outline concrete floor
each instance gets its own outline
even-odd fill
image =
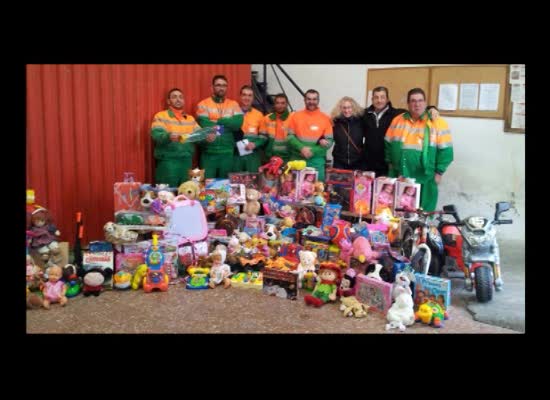
[[[27,311],[27,333],[385,333],[385,318],[373,312],[363,319],[345,318],[338,309],[339,303],[326,305],[319,309],[306,306],[301,293],[298,300],[294,301],[272,297],[262,294],[260,290],[238,288],[191,291],[179,285],[171,286],[168,292],[146,294],[141,291],[107,291],[96,298],[79,296],[70,300],[64,309],[55,303],[50,310],[39,309]],[[516,333],[525,331],[525,261],[523,243],[511,242],[502,245],[502,267],[505,284],[505,292],[496,293],[492,302],[485,304],[475,303],[475,294],[463,290],[463,280],[452,279],[452,305],[450,309],[450,318],[440,330],[419,324],[409,327],[405,333]],[[398,330],[390,333],[402,334]]]

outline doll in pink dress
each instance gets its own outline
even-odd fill
[[[48,281],[44,285],[42,292],[43,292],[43,304],[44,308],[49,309],[50,307],[50,303],[60,303],[63,307],[68,302],[67,298],[65,295],[66,290],[65,283],[61,279],[62,275],[62,271],[60,267],[56,265],[54,265],[48,269]]]
[[[393,206],[394,196],[394,185],[386,183],[383,186],[378,196],[376,209],[375,214],[379,214],[386,208],[390,208]]]
[[[304,198],[308,198],[313,195],[314,191],[314,183],[315,175],[313,174],[308,174],[305,178],[305,179],[302,185],[302,195]]]
[[[411,212],[416,210],[416,187],[414,186],[407,186],[402,194],[399,204],[399,207],[405,209],[403,210],[407,211]]]

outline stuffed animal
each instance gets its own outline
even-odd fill
[[[299,254],[300,263],[298,265],[296,271],[298,275],[298,288],[302,289],[302,284],[304,276],[307,272],[311,272],[316,277],[315,269],[315,265],[317,258],[317,253],[310,251],[302,250]]]
[[[184,194],[189,200],[193,200],[198,199],[201,190],[200,189],[199,185],[194,181],[189,181],[182,183],[178,188],[178,195]]]
[[[82,292],[85,297],[92,295],[98,297],[103,289],[103,284],[105,280],[110,278],[112,274],[112,269],[108,268],[104,270],[100,268],[93,268],[87,271],[86,271],[83,277],[84,286]]]
[[[205,174],[205,170],[196,168],[194,169],[190,169],[188,173],[189,180],[194,182],[198,185],[200,190],[204,189]]]
[[[362,262],[367,262],[371,263],[380,257],[380,253],[372,250],[370,243],[367,238],[363,237],[364,236],[359,236],[354,240],[352,245],[353,249],[352,256],[358,259]]]
[[[60,232],[54,224],[51,221],[49,212],[45,208],[39,207],[32,212],[30,219],[31,225],[29,230],[31,239],[30,243],[30,247],[37,250],[41,258],[44,262],[48,261],[51,255],[59,255],[61,251],[58,244],[58,237],[60,236]]]
[[[392,297],[395,301],[397,297],[403,293],[407,294],[412,296],[412,291],[410,287],[410,280],[406,273],[401,272],[396,275],[392,290]]]
[[[411,294],[404,291],[397,296],[394,303],[387,312],[387,319],[389,323],[385,325],[386,330],[397,328],[401,331],[405,331],[407,326],[413,325],[415,321],[414,304]]]
[[[142,206],[145,210],[148,210],[151,206],[153,202],[155,199],[155,195],[154,191],[148,190],[147,189],[142,197],[141,196],[140,202]]]
[[[154,200],[151,206],[151,210],[157,214],[162,215],[166,215],[166,210],[167,210],[166,206],[170,204],[174,201],[175,197],[173,193],[169,191],[162,190],[158,192],[157,198]]]
[[[365,276],[375,279],[383,281],[380,275],[380,271],[381,271],[383,267],[381,264],[375,263],[377,264],[370,264],[367,268],[367,275]]]
[[[280,233],[274,224],[266,224],[264,233],[267,240],[269,241],[276,240],[280,238]]]
[[[258,215],[260,211],[260,204],[258,200],[262,194],[258,190],[251,188],[246,188],[246,203],[244,207],[244,211],[245,217],[248,216]]]
[[[353,248],[352,243],[348,240],[344,238],[342,238],[339,243],[340,251],[340,257],[346,264],[348,267],[350,264],[350,258],[353,252]]]
[[[304,300],[307,305],[312,305],[316,307],[320,307],[324,304],[330,301],[335,301],[337,297],[337,290],[340,279],[341,271],[340,267],[336,264],[331,262],[324,262],[320,264],[319,271],[319,281],[316,285],[311,295],[304,296]]]
[[[314,183],[314,202],[316,206],[323,206],[327,203],[326,202],[324,195],[324,191],[325,187],[323,182],[318,181]]]
[[[283,164],[283,160],[280,157],[276,156],[272,156],[269,162],[259,167],[258,171],[262,173],[265,169],[267,173],[276,176],[280,175],[281,171],[280,169]]]
[[[138,237],[138,233],[129,230],[125,227],[121,225],[116,224],[112,222],[107,222],[104,226],[104,232],[106,240],[114,244],[119,244],[132,243],[136,241]]]
[[[305,160],[296,160],[292,161],[289,161],[287,164],[284,174],[287,175],[290,169],[291,170],[302,170],[307,167],[306,166],[307,164]]]
[[[367,316],[368,308],[365,304],[363,304],[357,300],[353,295],[349,297],[343,297],[340,299],[342,304],[340,306],[340,311],[343,311],[343,315],[346,317],[354,316],[356,318],[362,318]]]

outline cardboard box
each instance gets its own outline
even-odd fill
[[[113,281],[114,259],[114,252],[95,252],[83,251],[83,258],[82,262],[84,271],[87,271],[95,267],[100,267],[104,272],[107,268],[111,270],[110,278],[106,279],[103,284],[103,288],[108,290],[113,289]]]
[[[415,282],[414,293],[415,311],[419,305],[425,301],[431,300],[439,303],[446,311],[451,303],[451,280],[428,275],[426,275],[415,273]]]
[[[141,182],[116,182],[114,185],[114,212],[125,210],[130,210],[139,211],[143,209],[140,202],[140,192]]]
[[[385,315],[391,306],[392,302],[391,296],[392,288],[392,284],[376,279],[368,277],[364,275],[357,275],[355,286],[355,297],[362,303],[369,305],[370,309],[381,313]]]
[[[409,212],[414,211],[420,207],[420,200],[421,186],[420,184],[401,181],[398,181],[396,185],[395,208],[402,208]],[[396,215],[400,216],[405,213],[400,212]]]

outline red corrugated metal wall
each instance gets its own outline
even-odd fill
[[[26,173],[27,187],[35,190],[37,203],[49,209],[61,233],[61,240],[73,243],[75,235],[75,212],[82,211],[85,228],[84,242],[104,239],[102,226],[113,217],[113,183],[122,180],[125,171],[133,171],[137,181],[152,182],[153,175],[152,142],[150,135],[150,127],[153,115],[166,107],[165,96],[169,89],[177,87],[183,90],[186,102],[185,111],[194,115],[197,102],[211,95],[211,78],[217,74],[225,74],[229,80],[228,97],[237,100],[239,88],[251,80],[251,64],[231,65],[195,65],[27,65],[27,136]]]

